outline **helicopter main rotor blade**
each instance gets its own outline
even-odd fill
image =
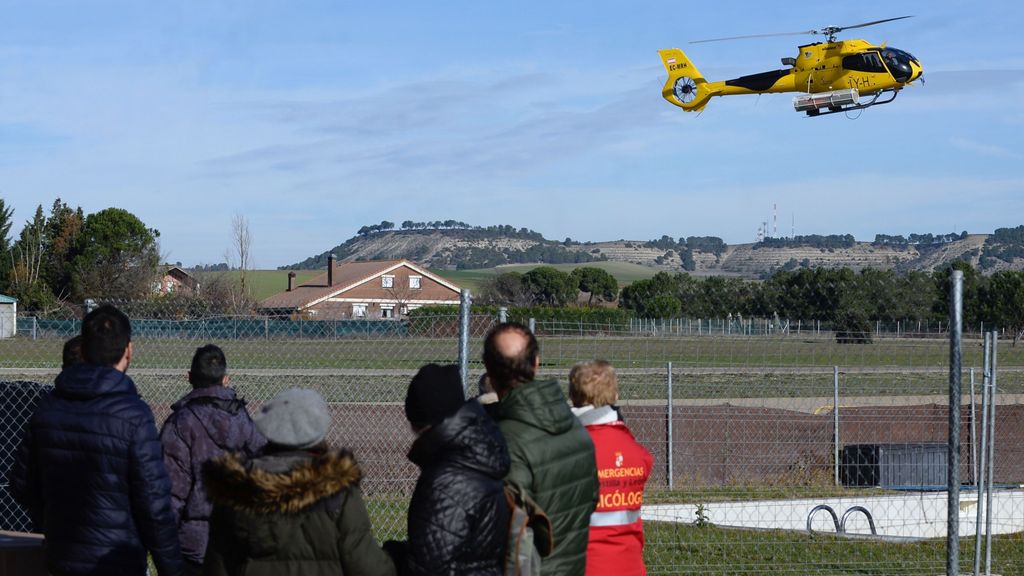
[[[833,35],[841,31],[851,29],[860,28],[912,17],[912,15],[884,19],[847,26],[829,26],[822,29],[814,29],[805,31],[748,35],[690,41],[689,44],[703,43],[744,39],[771,37],[799,35]]]
[[[912,14],[907,16],[897,17],[885,19],[863,23],[849,26],[837,27],[837,31],[859,28],[870,26],[878,24],[912,17]]]
[[[737,36],[731,37],[708,39],[694,41],[690,41],[689,44],[703,43],[744,39],[769,37],[786,36],[797,35],[816,34],[820,32],[814,30],[808,30],[810,31],[793,32],[777,33],[761,34]]]

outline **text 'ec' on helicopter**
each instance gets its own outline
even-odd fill
[[[782,62],[787,68],[744,76],[729,80],[708,82],[683,51],[677,48],[658,50],[669,77],[662,90],[663,97],[671,103],[689,112],[701,111],[713,96],[794,92],[803,93],[793,98],[794,110],[814,116],[858,110],[893,101],[900,90],[921,77],[923,70],[919,61],[908,52],[884,45],[878,46],[861,39],[837,40],[835,35],[844,30],[869,26],[910,17],[903,16],[848,26],[828,26],[822,29],[778,34],[764,34],[696,41],[692,43],[787,35],[819,34],[827,37],[825,41],[800,46],[796,57],[783,57]]]

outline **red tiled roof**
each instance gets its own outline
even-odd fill
[[[293,310],[300,309],[312,303],[337,294],[382,274],[392,268],[404,263],[450,286],[454,285],[405,260],[389,260],[385,261],[356,261],[335,263],[333,275],[333,286],[327,286],[328,276],[326,272],[289,291],[284,291],[262,301],[260,305],[261,309],[284,309]]]

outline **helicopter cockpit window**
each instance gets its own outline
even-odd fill
[[[876,52],[863,52],[863,53],[847,56],[843,58],[843,68],[849,70],[876,73],[886,73],[887,71],[878,53]]]
[[[909,62],[916,61],[911,54],[904,51],[892,48],[887,48],[882,51],[882,56],[891,73],[896,80],[900,82],[905,82],[911,80],[912,68]]]

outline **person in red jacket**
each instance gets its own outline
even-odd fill
[[[600,489],[598,506],[591,516],[586,566],[586,576],[645,576],[646,570],[643,560],[644,535],[640,513],[645,485],[650,475],[653,464],[652,454],[637,442],[614,406],[618,399],[617,380],[614,368],[606,361],[596,360],[576,364],[570,372],[569,396],[573,406],[573,411],[589,433],[594,444]]]

